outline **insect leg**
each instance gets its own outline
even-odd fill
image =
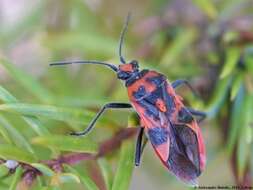
[[[175,89],[180,86],[182,85],[186,85],[192,92],[196,97],[199,97],[198,93],[196,91],[187,80],[183,79],[178,79],[180,80],[177,80],[173,82],[171,83],[173,84],[171,84],[174,89]]]
[[[192,115],[197,116],[200,118],[196,121],[200,122],[204,120],[206,118],[207,114],[204,112],[192,109],[193,108],[187,108],[187,109]]]
[[[75,132],[71,133],[71,135],[78,136],[82,136],[86,134],[92,130],[95,125],[94,125],[98,119],[104,112],[106,109],[111,108],[119,109],[128,108],[132,108],[132,105],[128,103],[107,103],[109,104],[105,104],[96,115],[85,130],[81,132]]]
[[[144,142],[145,144],[142,145],[142,140],[144,129],[144,127],[141,127],[139,131],[136,143],[135,154],[135,166],[139,166],[140,165],[141,155],[143,150],[146,143],[146,142]]]

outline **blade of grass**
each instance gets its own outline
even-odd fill
[[[49,132],[37,118],[32,116],[23,116],[25,117],[21,117],[24,119],[26,123],[28,123],[31,128],[39,135],[44,135],[49,134]],[[1,86],[0,87],[0,100],[1,100],[5,103],[18,103],[18,101],[14,96]]]
[[[55,172],[47,166],[43,164],[39,163],[34,163],[30,165],[37,169],[46,176],[51,177],[55,175]]]
[[[194,40],[196,36],[196,31],[192,29],[188,29],[187,31],[184,31],[178,34],[171,44],[167,49],[161,59],[160,64],[166,66],[168,66],[173,63],[177,60],[177,63],[179,57],[183,52]]]
[[[238,92],[236,97],[235,98],[234,103],[232,107],[232,114],[230,120],[230,125],[231,127],[229,131],[227,145],[227,150],[230,155],[231,155],[233,150],[236,143],[237,137],[238,139],[239,132],[241,125],[241,111],[243,108],[243,100],[245,96],[245,90],[243,86],[244,85],[241,85]]]
[[[2,116],[0,114],[0,123],[2,126],[3,127],[8,131],[12,139],[12,141],[14,141],[17,146],[26,148],[29,152],[34,153],[34,151],[30,144],[29,143],[21,133],[14,127],[9,123],[9,121]]]
[[[252,108],[253,104],[252,95],[251,95],[248,93],[246,93],[246,94],[243,101],[243,110],[245,111],[240,110],[240,114],[239,116],[241,121],[240,126],[239,136],[237,148],[237,166],[238,176],[240,180],[243,180],[243,178],[249,158],[250,154],[249,154],[251,147],[251,143],[249,140],[248,136],[249,136],[248,132],[251,132],[250,127],[250,123],[252,115]]]
[[[15,174],[10,185],[9,190],[16,190],[17,189],[17,185],[21,178],[22,174],[22,168],[20,167],[18,167],[15,172]]]
[[[132,175],[132,173],[134,166],[134,143],[132,139],[129,139],[122,143],[121,148],[119,162],[112,186],[112,190],[128,190]],[[131,114],[128,120],[128,126],[130,127],[137,126],[138,121],[136,117],[136,114]]]
[[[66,165],[64,165],[64,168],[66,168],[66,170],[78,176],[79,176],[80,179],[82,184],[84,184],[87,189],[90,190],[99,190],[99,189],[89,176],[87,172],[84,170],[82,170],[82,173],[77,171],[77,170],[70,166]]]
[[[193,3],[197,6],[202,10],[205,15],[206,13],[208,17],[212,19],[214,19],[218,16],[218,12],[213,2],[214,1],[208,0],[193,0]]]
[[[236,66],[237,63],[239,59],[241,53],[239,48],[235,47],[230,47],[232,48],[228,48],[226,54],[226,61],[222,70],[221,75],[220,73],[220,78],[222,79],[230,75]]]
[[[0,105],[0,111],[10,112],[27,116],[42,116],[51,119],[63,121],[68,122],[73,122],[82,124],[86,123],[87,124],[92,119],[93,115],[92,113],[86,110],[74,108],[63,108],[54,106],[42,105],[27,104],[19,103],[13,103],[9,104],[4,104]]]
[[[14,160],[25,163],[32,163],[37,161],[37,159],[34,154],[30,154],[32,153],[25,151],[27,150],[22,149],[19,147],[12,145],[0,144],[0,157],[5,159],[6,160]]]
[[[131,179],[133,169],[134,165],[134,145],[132,140],[126,140],[122,145],[120,155],[119,164],[117,169],[112,187],[112,190],[128,190]]]
[[[56,135],[50,135],[48,136],[40,137],[36,137],[32,139],[32,142],[35,144],[41,145],[42,146],[55,148],[55,149],[63,151],[83,152],[93,153],[96,153],[97,149],[97,144],[93,142],[89,141],[91,140],[87,138],[74,137],[70,136]]]
[[[206,113],[208,118],[212,118],[215,117],[218,112],[224,103],[228,94],[229,90],[230,85],[231,87],[232,77],[227,77],[223,79],[218,81],[216,86],[213,92],[214,92],[210,101],[208,105],[206,110],[208,110]]]
[[[105,158],[100,158],[99,160],[98,158],[98,163],[102,174],[107,188],[108,190],[112,188],[113,180],[113,174],[112,169],[109,164]]]

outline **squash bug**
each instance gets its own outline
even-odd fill
[[[105,110],[112,108],[117,109],[128,108],[134,108],[138,115],[140,120],[140,127],[137,138],[135,157],[135,164],[137,167],[140,163],[141,155],[148,139],[163,164],[167,167],[169,171],[182,181],[190,185],[197,185],[197,179],[205,167],[206,154],[205,156],[205,147],[201,131],[197,123],[205,118],[205,113],[186,107],[182,102],[182,98],[176,94],[175,89],[183,84],[187,86],[194,92],[187,80],[180,80],[170,83],[163,74],[147,69],[139,70],[139,66],[137,61],[126,62],[122,54],[122,46],[129,21],[129,14],[120,36],[119,49],[119,56],[121,64],[118,67],[109,63],[97,61],[69,61],[52,63],[49,65],[84,64],[96,64],[108,67],[117,73],[117,78],[124,82],[128,92],[129,99],[131,103],[118,103],[114,102],[105,104],[100,111],[96,115],[85,130],[81,132],[73,133],[71,135],[81,136],[85,135],[93,129],[98,118],[102,115]],[[144,131],[147,138],[143,140]],[[200,117],[197,121],[193,116]]]

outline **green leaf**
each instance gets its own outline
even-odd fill
[[[8,132],[3,125],[2,126],[0,121],[0,133],[4,140],[9,144],[13,144],[12,140],[8,133]]]
[[[170,46],[166,49],[164,54],[161,59],[160,64],[163,65],[168,66],[175,62],[179,57],[179,56],[183,54],[183,52],[194,40],[196,36],[196,31],[192,30],[193,29],[189,29],[187,30],[182,32],[177,35]]]
[[[12,77],[26,89],[36,97],[43,101],[44,102],[53,102],[53,99],[51,93],[41,86],[39,82],[38,82],[31,76],[27,73],[24,72],[20,70],[12,63],[5,59],[0,57],[0,63],[9,73],[11,77]]]
[[[208,15],[208,17],[212,18],[210,19],[214,19],[218,16],[218,12],[213,2],[214,1],[208,0],[193,0],[193,3],[199,7],[203,12],[204,13]]]
[[[18,167],[15,172],[14,176],[10,185],[9,190],[16,190],[17,189],[17,185],[21,178],[22,174],[22,168],[20,167]]]
[[[47,118],[52,119],[69,122],[73,122],[82,124],[84,123],[88,123],[92,118],[93,114],[90,112],[82,109],[72,108],[63,108],[54,106],[42,105],[27,104],[19,103],[12,103],[10,104],[4,104],[0,105],[0,111],[4,111],[23,115],[28,116],[42,116]]]
[[[220,109],[223,105],[224,104],[229,91],[229,87],[231,86],[232,77],[227,77],[221,80],[217,81],[217,84],[214,90],[213,89],[214,94],[213,94],[211,99],[207,107],[207,112],[208,118],[212,118],[216,116],[218,113]]]
[[[38,135],[44,135],[49,134],[49,132],[38,119],[32,116],[25,116],[23,117],[22,117],[25,121]],[[18,100],[10,93],[7,90],[0,86],[0,98],[3,102],[8,103],[18,103]]]
[[[10,137],[11,135],[12,140],[17,146],[26,148],[26,149],[32,153],[34,153],[34,152],[30,144],[29,143],[21,133],[14,127],[10,124],[8,120],[7,120],[2,116],[0,114],[0,123],[1,127],[5,128],[9,133]]]
[[[226,61],[222,70],[220,77],[222,79],[226,77],[231,74],[234,69],[236,66],[239,59],[241,53],[239,48],[235,47],[231,47],[230,49],[229,47],[226,53]]]
[[[93,142],[89,141],[91,140],[87,138],[74,137],[70,136],[56,135],[47,135],[49,136],[40,137],[36,137],[32,139],[32,142],[35,144],[42,145],[40,146],[50,147],[54,148],[58,150],[64,151],[81,152],[96,153],[97,149],[97,144]]]
[[[20,148],[12,145],[0,144],[0,157],[5,159],[6,160],[15,160],[20,162],[29,163],[27,164],[31,163],[36,162],[37,159],[34,154],[30,154],[32,153],[26,151],[26,150]]]
[[[132,140],[126,140],[122,145],[120,156],[119,164],[116,172],[112,188],[112,190],[128,190],[131,179],[133,169],[134,165],[134,145]]]
[[[128,190],[132,175],[132,173],[134,166],[134,143],[132,139],[128,140],[127,140],[122,143],[120,155],[119,162],[112,186],[112,190]],[[136,114],[131,114],[128,120],[128,126],[132,127],[136,126]]]
[[[244,89],[246,88],[241,88],[238,94],[238,96],[235,100],[235,105],[234,103],[231,121],[231,128],[229,133],[228,150],[230,154],[234,148],[236,141],[238,142],[237,147],[237,152],[236,159],[238,175],[239,179],[242,180],[246,167],[247,163],[248,163],[251,141],[249,141],[248,134],[250,127],[250,123],[252,115],[252,109],[253,103],[252,96],[245,92],[248,92]]]
[[[111,166],[109,164],[105,158],[100,158],[99,160],[98,158],[98,163],[104,179],[107,189],[111,189],[112,188],[113,180],[113,174]]]
[[[236,77],[234,81],[233,82],[231,90],[231,93],[230,100],[234,100],[234,99],[236,96],[243,81],[243,74],[241,73],[239,73]]]
[[[82,169],[82,172],[78,172],[77,170],[70,166],[66,165],[63,166],[68,170],[66,171],[68,171],[75,174],[75,175],[79,176],[80,179],[82,184],[84,184],[87,189],[90,190],[99,190],[99,189],[96,185],[92,180],[84,169]]]
[[[62,183],[67,183],[71,182],[80,183],[80,180],[78,176],[72,173],[62,173],[57,177],[59,177],[59,181]]]
[[[12,103],[17,102],[17,99],[13,96],[5,89],[1,86],[0,87],[0,98],[3,102],[8,103]]]
[[[55,175],[55,172],[47,166],[43,164],[38,163],[34,163],[30,165],[37,169],[42,173],[47,176],[51,177]]]
[[[232,154],[232,152],[236,143],[238,137],[241,124],[241,110],[243,110],[243,102],[245,95],[245,90],[243,86],[241,85],[238,92],[236,97],[235,98],[232,108],[232,111],[230,121],[230,126],[231,126],[229,131],[227,145],[227,150],[229,154]]]

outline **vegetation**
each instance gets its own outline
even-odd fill
[[[91,120],[100,107],[111,101],[128,102],[128,97],[125,88],[116,78],[115,74],[103,67],[86,65],[81,66],[49,67],[49,62],[74,59],[99,60],[119,64],[119,59],[117,54],[119,35],[128,11],[131,10],[133,16],[129,26],[124,47],[124,53],[128,60],[138,59],[142,68],[154,69],[166,75],[170,81],[182,78],[188,79],[200,96],[193,96],[190,91],[183,89],[178,91],[187,105],[208,112],[207,120],[200,124],[207,148],[207,166],[200,178],[200,185],[206,186],[227,185],[253,186],[253,168],[253,33],[252,2],[248,0],[241,1],[221,0],[203,0],[137,1],[90,1],[72,0],[41,1],[35,2],[26,0],[26,4],[32,3],[32,8],[24,7],[24,14],[20,14],[11,25],[11,19],[0,15],[0,146],[0,189],[68,189],[72,188],[90,190],[165,189],[190,189],[180,182],[165,169],[155,155],[151,147],[147,147],[143,156],[142,165],[136,169],[133,163],[136,128],[138,123],[132,111],[109,111],[98,121],[96,129],[83,138],[78,138],[68,135],[74,131],[83,130]],[[4,10],[4,3],[10,9],[15,6],[24,6],[5,1],[0,3],[0,10]]]

